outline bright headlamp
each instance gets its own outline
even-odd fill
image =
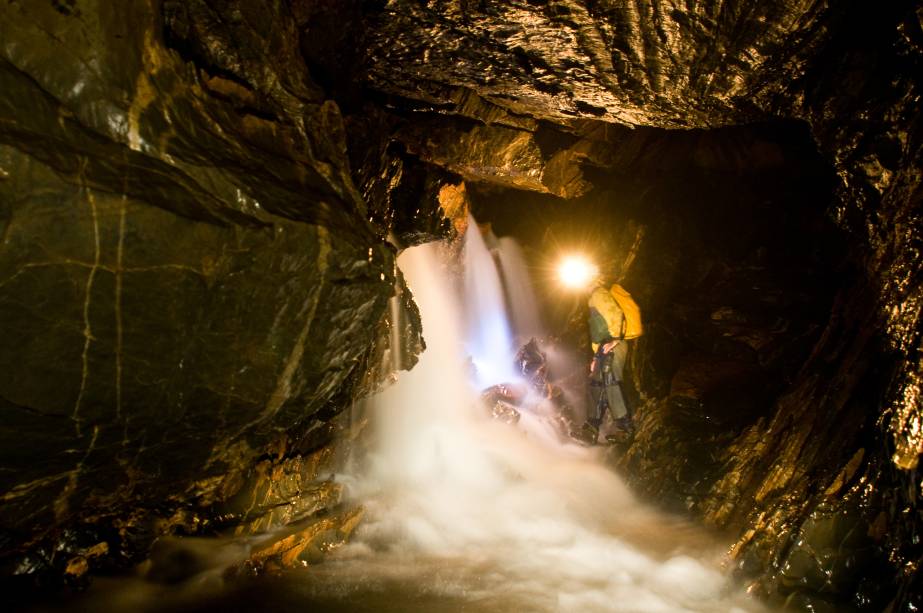
[[[596,277],[598,272],[597,268],[587,257],[580,255],[571,255],[565,257],[560,263],[558,267],[558,276],[561,283],[566,287],[572,289],[581,289],[588,288]]]

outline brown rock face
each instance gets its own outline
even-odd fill
[[[425,116],[430,128],[398,133],[409,151],[481,184],[579,198],[568,206],[607,215],[615,240],[590,227],[600,257],[625,262],[629,244],[640,248],[626,279],[652,324],[631,365],[641,405],[641,432],[627,455],[641,485],[661,494],[664,482],[689,495],[686,503],[716,524],[741,527],[743,538],[735,553],[744,573],[759,576],[764,591],[795,605],[882,607],[902,585],[894,607],[916,602],[915,570],[920,553],[908,537],[920,523],[913,472],[922,449],[918,435],[921,328],[919,83],[923,39],[919,9],[911,3],[895,3],[882,10],[814,3],[707,2],[681,6],[656,1],[629,5],[564,0],[524,2],[390,2],[367,16],[367,80],[371,89],[413,101],[409,121]],[[771,263],[769,280],[736,267],[750,260],[743,251],[710,273],[700,266],[717,263],[698,239],[709,234],[708,218],[729,231],[710,233],[729,246],[744,244],[754,225],[775,223],[752,211],[735,218],[735,209],[689,203],[692,215],[668,208],[688,199],[682,192],[627,198],[646,172],[648,188],[656,191],[685,155],[714,182],[722,170],[780,163],[771,136],[762,149],[731,143],[700,147],[693,136],[649,128],[715,128],[770,118],[803,120],[838,180],[813,203],[838,225],[846,251],[844,277],[828,274],[829,292],[822,298],[822,267],[812,295],[795,288],[805,262]],[[535,202],[536,218],[553,219],[550,202],[491,187],[478,211],[500,223],[514,199]],[[612,187],[622,206],[593,202],[593,191]],[[799,223],[797,209],[792,215],[803,243],[812,243],[810,213]],[[776,288],[776,298],[735,296],[748,286]],[[798,325],[784,312],[802,300],[805,296]],[[892,562],[886,578],[874,571],[887,556]],[[676,345],[685,341],[708,350],[685,353]],[[782,251],[785,235],[761,248]],[[565,177],[562,190],[545,178]],[[702,430],[703,405],[712,423]],[[661,211],[642,210],[660,201]],[[719,407],[736,407],[718,418]]]
[[[395,288],[393,249],[383,240],[388,227],[373,224],[348,168],[345,127],[338,108],[308,77],[293,31],[274,30],[290,15],[281,4],[257,15],[266,21],[247,22],[194,5],[50,2],[41,4],[12,2],[0,9],[0,96],[0,520],[0,555],[4,576],[82,575],[89,569],[127,563],[159,534],[224,527],[220,503],[248,491],[248,477],[263,470],[257,460],[296,464],[332,439],[326,422],[374,380],[364,376],[367,367],[377,363],[387,341],[386,305]],[[305,473],[300,487],[262,493],[261,505],[313,504],[311,481],[326,475]],[[188,61],[164,44],[163,18],[175,31],[197,37]],[[286,69],[270,75],[270,59],[288,58]],[[279,521],[303,520],[307,510]],[[239,513],[238,522],[257,520]]]
[[[335,509],[340,522],[298,523],[339,501],[311,462],[329,446],[334,415],[377,384],[376,366],[388,343],[387,299],[395,292],[394,248],[452,233],[439,205],[471,197],[479,213],[500,223],[511,206],[537,253],[549,218],[589,216],[588,239],[641,303],[648,327],[629,364],[639,433],[621,459],[638,487],[742,534],[734,559],[766,595],[799,606],[920,607],[917,467],[923,444],[921,405],[920,130],[921,12],[911,1],[875,5],[816,2],[529,0],[260,1],[13,2],[0,7],[0,558],[4,576],[77,576],[132,559],[158,534],[293,523],[289,540],[267,548],[261,565],[308,556],[324,538],[349,533],[355,510]],[[269,511],[277,499],[291,502],[306,491],[317,495],[284,518]],[[418,325],[402,329],[408,348],[420,348]]]
[[[808,41],[816,38],[825,13],[823,7],[808,3],[763,3],[758,7],[746,2],[703,2],[684,8],[659,2],[626,5],[610,2],[581,2],[576,0],[492,2],[438,0],[426,2],[390,2],[371,20],[369,81],[375,89],[443,105],[452,105],[452,89],[461,87],[476,91],[488,100],[514,112],[561,121],[577,117],[594,117],[614,123],[679,128],[723,125],[753,118],[743,101],[767,86],[769,72]]]

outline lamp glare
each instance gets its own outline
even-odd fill
[[[558,271],[560,281],[565,287],[576,289],[586,287],[596,275],[596,267],[588,260],[584,256],[573,255],[564,258],[561,262]]]

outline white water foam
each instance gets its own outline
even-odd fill
[[[396,384],[366,403],[374,435],[368,457],[356,459],[341,476],[353,499],[367,507],[366,518],[352,540],[317,566],[253,582],[224,582],[224,569],[244,562],[254,545],[272,534],[242,539],[175,539],[162,543],[156,566],[165,577],[138,576],[99,582],[79,601],[36,610],[145,611],[182,610],[187,612],[272,610],[281,613],[310,610],[331,613],[564,612],[757,611],[760,607],[731,586],[719,568],[721,546],[684,522],[649,509],[638,502],[617,475],[603,465],[599,450],[576,446],[556,429],[549,403],[524,411],[516,427],[490,420],[478,399],[479,388],[468,375],[465,348],[476,346],[462,333],[478,320],[465,314],[475,304],[479,313],[503,312],[499,289],[474,278],[467,291],[481,293],[461,299],[444,263],[441,245],[431,244],[407,249],[398,260],[421,311],[427,348],[412,371],[402,373]],[[477,237],[469,242],[466,259],[485,272],[493,258]],[[508,337],[500,343],[481,345],[511,359]],[[398,328],[400,313],[394,300],[392,318]]]
[[[357,474],[342,476],[353,496],[367,506],[368,514],[353,543],[343,548],[320,573],[341,589],[369,590],[378,581],[402,582],[420,593],[456,599],[468,604],[458,610],[493,611],[740,611],[759,608],[731,587],[718,567],[720,548],[683,522],[648,509],[636,501],[619,477],[601,463],[598,450],[577,446],[558,434],[544,416],[525,413],[516,427],[489,420],[466,373],[462,348],[473,344],[459,333],[478,321],[461,309],[475,303],[481,313],[494,311],[484,294],[459,301],[446,272],[439,244],[428,244],[406,250],[398,260],[421,312],[427,347],[418,364],[392,387],[372,400],[371,415],[375,436],[370,457]],[[465,261],[485,271],[486,248],[481,253],[469,250]]]

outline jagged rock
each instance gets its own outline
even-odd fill
[[[369,202],[369,215],[379,226],[386,228],[396,242],[403,247],[453,237],[453,228],[449,221],[453,212],[445,212],[439,191],[445,186],[459,182],[455,175],[421,160],[398,145],[393,139],[400,122],[377,109],[367,109],[362,116],[348,118],[348,132],[351,140],[352,164],[357,170],[357,177],[363,197]]]
[[[297,565],[306,565],[320,561],[323,553],[340,545],[347,539],[361,520],[363,511],[359,508],[334,513],[316,520],[308,520],[290,525],[284,532],[274,534],[273,538],[263,543],[252,552],[246,564],[251,569],[260,570],[271,564],[278,568],[293,567]]]
[[[519,114],[565,120],[575,117],[594,117],[625,125],[651,125],[679,128],[725,125],[752,118],[753,104],[747,97],[776,85],[782,72],[794,82],[807,70],[805,57],[817,48],[840,13],[830,8],[771,2],[755,7],[743,2],[705,2],[684,9],[656,2],[628,6],[561,0],[498,2],[470,2],[454,0],[400,1],[390,3],[369,16],[369,82],[375,89],[456,109],[452,94],[458,86],[473,90],[490,102]]]
[[[439,119],[423,123],[416,122],[404,128],[403,133],[398,133],[397,138],[406,144],[410,152],[436,164],[446,167],[468,180],[485,180],[523,189],[546,191],[540,179],[543,163],[540,150],[534,141],[532,133],[502,127],[468,126],[458,126]]]
[[[0,52],[0,303],[0,437],[2,558],[4,575],[84,574],[86,565],[124,564],[146,550],[153,538],[180,529],[192,534],[212,524],[206,509],[248,488],[227,476],[247,472],[284,431],[303,432],[313,416],[327,420],[346,405],[341,399],[358,393],[364,370],[384,346],[377,342],[394,284],[394,250],[384,242],[383,230],[371,224],[349,171],[344,125],[338,109],[310,79],[290,32],[233,19],[202,4],[152,3],[113,6],[83,3],[7,4],[0,8],[0,38],[15,42]],[[266,505],[296,493],[277,491],[290,481],[285,468],[261,499]],[[259,14],[263,25],[284,22],[282,2]],[[293,61],[275,76],[260,68],[281,55]],[[165,12],[169,39],[183,54],[164,45],[160,9]],[[311,512],[307,506],[289,517],[271,517],[252,529]],[[309,460],[298,455],[284,466]]]
[[[921,554],[913,539],[922,520],[915,473],[921,453],[921,320],[919,75],[923,37],[919,6],[903,1],[872,7],[860,3],[726,2],[617,4],[574,0],[274,1],[14,2],[0,10],[0,338],[0,469],[0,549],[7,571],[34,575],[50,564],[72,576],[145,548],[159,533],[200,531],[216,518],[208,514],[243,491],[261,501],[247,520],[257,530],[270,502],[317,480],[300,472],[315,450],[309,440],[356,396],[379,385],[393,322],[384,314],[394,286],[394,254],[386,236],[405,246],[449,234],[470,202],[485,210],[521,211],[520,201],[537,206],[519,222],[543,240],[550,209],[571,220],[578,205],[603,220],[576,238],[601,246],[603,269],[623,279],[645,311],[647,330],[630,361],[628,393],[639,412],[639,431],[623,459],[638,487],[680,492],[679,502],[715,524],[742,530],[734,554],[755,588],[799,606],[846,605],[845,588],[784,591],[833,567],[815,562],[817,548],[790,547],[792,535],[815,534],[826,510],[848,502],[891,564],[855,606],[882,608],[899,587],[892,608],[919,606]],[[780,174],[815,163],[786,148],[786,124],[714,129],[768,119],[801,120],[834,172],[796,176],[789,194],[772,192]],[[268,556],[295,559],[314,533],[308,528]],[[399,324],[410,352],[422,345],[413,317]],[[829,244],[824,210],[844,235],[848,250]],[[280,440],[305,442],[286,454],[272,451]],[[803,248],[795,259],[778,254],[789,243]]]
[[[229,532],[236,536],[243,536],[259,534],[299,521],[318,513],[337,506],[341,503],[342,487],[330,480],[332,448],[326,444],[313,453],[300,453],[288,457],[284,455],[260,461],[243,475],[239,473],[230,473],[221,488],[234,493],[230,496],[224,496],[208,511],[222,532]]]
[[[431,163],[444,167],[468,180],[492,183],[506,187],[548,193],[567,198],[577,197],[590,190],[591,186],[584,178],[581,167],[587,156],[590,145],[581,141],[576,147],[553,149],[548,153],[544,152],[539,142],[542,135],[506,127],[473,125],[440,118],[415,122],[404,127],[395,134],[395,138],[406,146],[408,151]]]

